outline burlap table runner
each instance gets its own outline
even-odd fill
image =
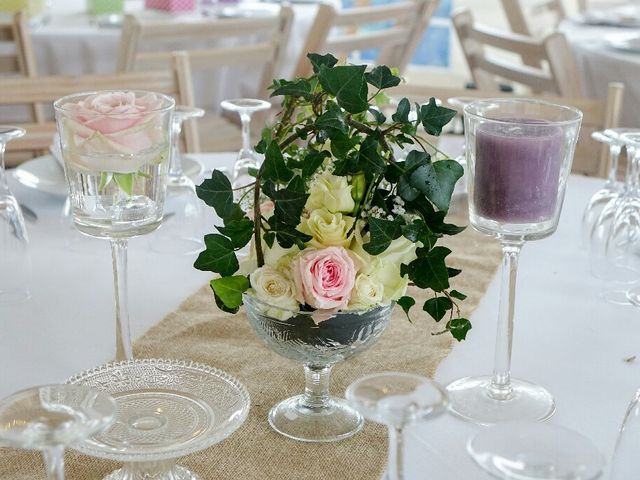
[[[252,401],[250,414],[244,425],[227,440],[204,451],[179,460],[180,464],[199,474],[203,480],[225,479],[298,480],[378,480],[385,471],[387,432],[381,426],[367,423],[362,432],[348,440],[332,444],[305,444],[287,439],[272,431],[267,422],[267,412],[279,400],[303,392],[304,382],[302,367],[271,352],[255,335],[243,313],[233,316],[221,312],[216,308],[209,287],[205,286],[185,301],[180,307],[147,332],[135,345],[136,357],[188,359],[216,366],[239,378],[248,388]],[[363,374],[379,371],[400,371],[413,372],[431,377],[442,359],[451,351],[453,341],[449,335],[431,335],[441,328],[416,309],[414,323],[409,323],[398,307],[389,326],[379,342],[370,349],[335,367],[332,376],[331,392],[341,396],[348,385]],[[469,296],[462,304],[462,314],[468,317],[481,299],[499,263],[499,246],[495,241],[469,228],[460,235],[446,238],[444,244],[453,250],[448,263],[463,270],[463,274],[453,279],[453,286]],[[0,450],[0,479],[31,480],[45,477],[40,455],[8,449]],[[89,480],[100,479],[119,465],[69,452],[66,456],[68,479]],[[424,299],[424,292],[414,289],[410,293],[416,297],[419,306]],[[464,219],[454,217],[454,221],[464,224]]]

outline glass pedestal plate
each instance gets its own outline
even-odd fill
[[[176,460],[182,456],[200,451],[222,441],[234,432],[246,419],[250,405],[249,395],[244,386],[226,373],[205,365],[184,361],[143,359],[108,364],[79,374],[69,379],[67,383],[90,386],[109,393],[115,399],[117,406],[116,421],[110,429],[73,448],[91,456],[124,462],[123,467],[106,476],[103,480],[197,480],[201,477],[183,467],[176,465]]]

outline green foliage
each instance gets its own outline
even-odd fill
[[[303,250],[312,238],[298,229],[315,175],[330,163],[333,175],[346,176],[356,208],[347,214],[357,218],[352,229],[367,239],[362,248],[372,256],[383,254],[394,240],[402,238],[417,244],[417,258],[407,264],[400,264],[400,270],[416,287],[435,291],[435,297],[424,302],[420,311],[438,321],[447,318],[444,329],[461,341],[472,325],[461,317],[456,301],[464,301],[465,295],[450,288],[450,278],[461,272],[445,262],[451,251],[437,244],[441,237],[459,233],[464,228],[445,222],[454,186],[463,173],[461,166],[436,149],[425,134],[438,136],[456,112],[438,105],[433,97],[421,105],[412,105],[407,98],[400,99],[394,110],[389,109],[390,90],[401,83],[396,70],[383,65],[369,70],[363,65],[341,65],[334,56],[309,53],[308,57],[314,73],[308,78],[274,80],[270,88],[274,97],[281,97],[282,109],[275,124],[265,128],[255,149],[266,157],[260,169],[250,172],[255,180],[240,202],[239,197],[245,190],[233,190],[224,173],[216,171],[196,189],[198,196],[216,211],[223,224],[217,228],[218,233],[205,236],[206,248],[195,262],[195,268],[219,273],[222,277],[211,282],[217,304],[226,311],[235,312],[242,302],[242,293],[249,287],[247,278],[236,274],[239,267],[236,253],[253,238],[264,239],[254,246],[259,266],[263,261],[262,246],[272,247],[276,242],[283,248],[297,246]],[[251,214],[240,207],[255,198],[274,201],[273,213],[263,214],[256,205]],[[396,301],[408,316],[417,301],[407,294]]]

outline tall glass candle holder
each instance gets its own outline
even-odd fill
[[[467,159],[469,170],[469,211],[470,223],[475,229],[499,239],[503,250],[502,273],[494,375],[464,378],[453,382],[447,387],[453,413],[464,419],[482,424],[519,420],[540,420],[548,418],[556,408],[553,398],[546,389],[525,381],[512,379],[510,373],[517,269],[519,254],[525,241],[542,239],[552,234],[557,227],[582,116],[581,112],[573,108],[540,101],[520,99],[486,99],[464,106]]]

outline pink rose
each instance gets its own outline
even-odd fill
[[[306,249],[294,258],[291,266],[294,282],[297,288],[296,299],[301,303],[305,303],[316,309],[340,309],[346,307],[349,301],[351,292],[355,284],[356,268],[354,261],[343,247],[333,246],[321,249]]]
[[[135,153],[152,148],[158,141],[158,119],[152,113],[160,108],[163,103],[163,97],[150,93],[137,97],[135,92],[101,92],[84,98],[76,103],[67,103],[61,107],[69,113],[70,125],[75,135],[75,142],[77,146],[84,146],[85,153],[123,153],[128,154]]]

